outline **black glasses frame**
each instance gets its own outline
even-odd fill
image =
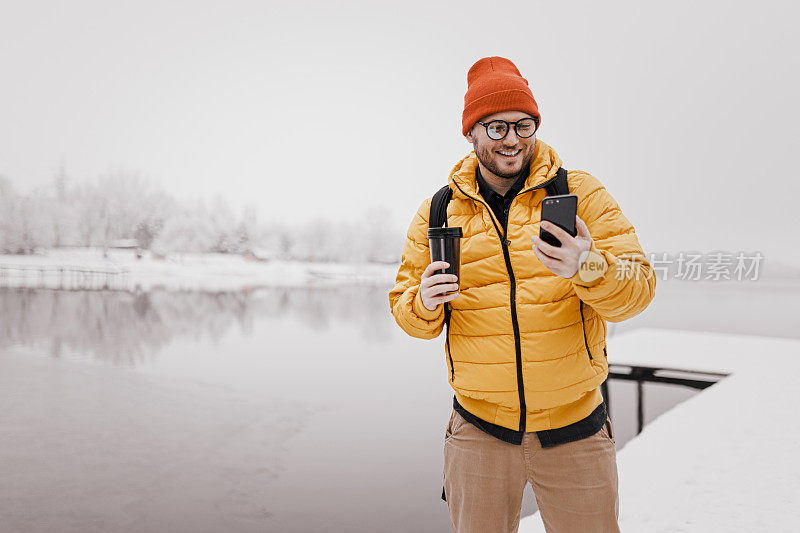
[[[514,122],[510,122],[498,119],[490,121],[486,123],[478,121],[476,123],[484,126],[488,137],[493,140],[501,140],[505,138],[513,125],[516,135],[521,138],[528,138],[534,135],[538,129],[539,121],[536,117],[526,117]],[[535,125],[534,131],[530,135],[524,136],[519,134],[517,127],[517,123],[528,120],[533,120]],[[501,137],[496,139],[491,136],[488,131],[489,125],[500,122],[506,125],[506,133]]]

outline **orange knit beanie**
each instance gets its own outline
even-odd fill
[[[472,66],[468,73],[468,89],[465,95],[465,102],[462,118],[463,136],[467,133],[474,124],[483,117],[502,111],[523,111],[535,117],[540,124],[541,119],[536,102],[526,80],[510,60],[495,56],[481,59]]]

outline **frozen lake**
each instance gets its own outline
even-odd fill
[[[287,288],[215,293],[159,291],[137,294],[120,292],[1,289],[0,399],[5,407],[0,418],[0,511],[5,531],[112,532],[178,531],[211,532],[405,531],[450,532],[446,503],[440,500],[444,432],[451,406],[441,339],[424,341],[407,337],[396,325],[388,309],[388,286],[303,289]],[[655,301],[641,316],[608,328],[612,335],[640,326],[797,338],[798,290],[765,283],[659,282]],[[609,380],[609,391],[618,449],[637,433],[636,383]],[[646,423],[697,391],[672,385],[648,384],[643,387]],[[527,491],[523,516],[536,510],[531,490]]]

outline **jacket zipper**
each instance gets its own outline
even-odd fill
[[[521,351],[521,341],[516,306],[516,282],[511,263],[508,247],[510,240],[506,238],[508,217],[506,217],[506,224],[501,233],[491,208],[486,202],[468,195],[454,179],[454,183],[461,193],[467,197],[484,205],[488,209],[490,217],[500,238],[506,266],[510,281],[510,296],[512,323],[515,341],[517,382],[520,407],[519,431],[524,434],[526,430],[526,406],[525,401]],[[556,178],[555,176],[549,180],[535,187],[521,191],[516,195],[509,206],[509,215],[514,202],[521,194],[544,187]]]
[[[526,405],[525,401],[521,351],[521,339],[516,308],[516,285],[515,278],[510,260],[510,254],[508,248],[511,240],[503,239],[502,246],[506,265],[510,278],[510,295],[512,322],[515,340],[516,360],[517,382],[520,407],[520,414],[519,431],[524,434],[526,427]],[[504,228],[507,235],[507,224]]]

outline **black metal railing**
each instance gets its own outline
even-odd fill
[[[709,387],[728,375],[727,373],[691,370],[661,367],[615,364],[609,364],[609,379],[637,382],[637,419],[638,425],[637,434],[641,432],[644,425],[644,383],[659,383],[676,385],[701,390]],[[601,391],[610,417],[611,416],[610,397],[607,379],[601,386]]]

